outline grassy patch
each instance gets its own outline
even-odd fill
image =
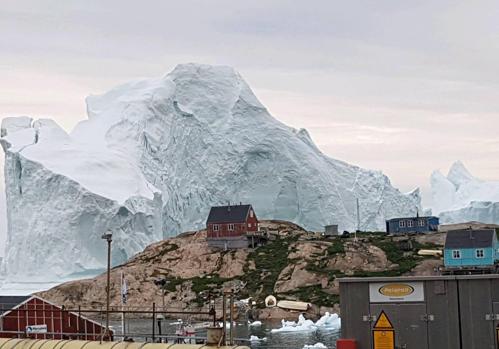
[[[344,240],[339,239],[335,239],[330,246],[328,246],[327,250],[328,256],[332,256],[336,254],[340,254],[345,253],[344,242]]]
[[[167,284],[164,287],[165,291],[171,292],[175,292],[176,290],[177,285],[181,285],[185,280],[184,280],[180,278],[164,278],[167,280]]]
[[[167,243],[161,251],[157,254],[151,257],[143,257],[142,260],[146,262],[148,262],[152,261],[157,262],[161,261],[162,257],[168,254],[169,253],[179,249],[179,246],[173,243]]]
[[[246,283],[245,294],[240,296],[251,296],[261,301],[266,296],[273,293],[275,284],[282,270],[289,264],[288,255],[291,244],[296,241],[298,237],[294,236],[287,236],[289,237],[277,239],[257,248],[249,254],[244,270],[245,274],[241,279]],[[252,261],[257,269],[250,271],[249,266]]]
[[[421,259],[419,258],[412,253],[411,255],[404,255],[404,253],[398,244],[391,239],[387,238],[388,239],[372,239],[372,243],[384,251],[389,261],[398,265],[398,268],[392,270],[380,272],[374,272],[377,274],[373,276],[399,276],[413,269],[417,264],[417,260]],[[372,277],[372,272],[359,272],[356,274],[368,274]]]

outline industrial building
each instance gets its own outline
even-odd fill
[[[347,348],[368,349],[378,348],[437,349],[470,349],[499,348],[499,275],[480,275],[411,277],[347,278],[339,279],[341,304],[342,330],[341,337],[336,348],[341,349],[352,343],[356,345]]]

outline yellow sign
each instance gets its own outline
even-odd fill
[[[414,292],[414,288],[411,286],[407,284],[390,284],[388,285],[383,286],[379,289],[379,293],[380,293],[385,296],[390,297],[404,297],[410,295]]]
[[[393,326],[389,319],[384,311],[381,311],[381,313],[376,322],[374,326],[374,329],[392,329],[393,331]]]
[[[394,330],[373,330],[373,349],[395,349],[395,335]]]
[[[496,328],[496,332],[497,348],[499,349],[499,324],[498,327]]]

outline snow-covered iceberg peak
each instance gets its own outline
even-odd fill
[[[461,161],[456,161],[451,167],[448,174],[447,178],[450,182],[454,184],[458,190],[461,185],[465,185],[472,181],[477,181],[477,179],[472,176],[465,166]]]
[[[462,162],[456,161],[451,167],[447,176],[445,176],[439,171],[432,172],[431,181],[432,195],[433,203],[432,212],[440,216],[442,223],[456,223],[472,221],[480,221],[486,223],[499,223],[499,213],[498,209],[499,197],[499,181],[485,181],[475,177],[470,173]]]
[[[293,129],[273,118],[255,96],[248,85],[233,68],[195,64],[181,64],[164,77],[139,80],[121,85],[102,95],[87,97],[88,119],[80,122],[69,135],[51,121],[35,122],[29,118],[9,119],[2,130],[2,143],[6,152],[6,174],[9,223],[9,249],[6,264],[7,273],[29,273],[40,268],[62,274],[103,267],[104,245],[100,239],[102,231],[113,228],[121,238],[113,242],[114,254],[124,259],[160,237],[203,227],[210,206],[230,202],[251,202],[259,217],[290,220],[311,230],[321,230],[325,224],[339,224],[340,229],[351,230],[357,227],[357,198],[360,205],[360,229],[384,230],[385,219],[414,213],[416,207],[420,207],[419,190],[406,195],[393,187],[387,177],[380,172],[367,170],[325,156],[315,145],[306,131]],[[25,242],[44,236],[44,249],[25,249]],[[49,253],[56,256],[49,260],[45,258]]]

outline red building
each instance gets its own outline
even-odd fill
[[[5,338],[23,338],[46,339],[68,339],[99,340],[105,331],[105,327],[98,323],[75,312],[71,312],[37,296],[0,296],[0,337]]]
[[[206,224],[207,228],[207,241],[209,246],[226,249],[243,248],[248,248],[248,233],[253,233],[258,231],[258,220],[254,211],[251,205],[231,205],[227,206],[219,206],[211,208]]]

